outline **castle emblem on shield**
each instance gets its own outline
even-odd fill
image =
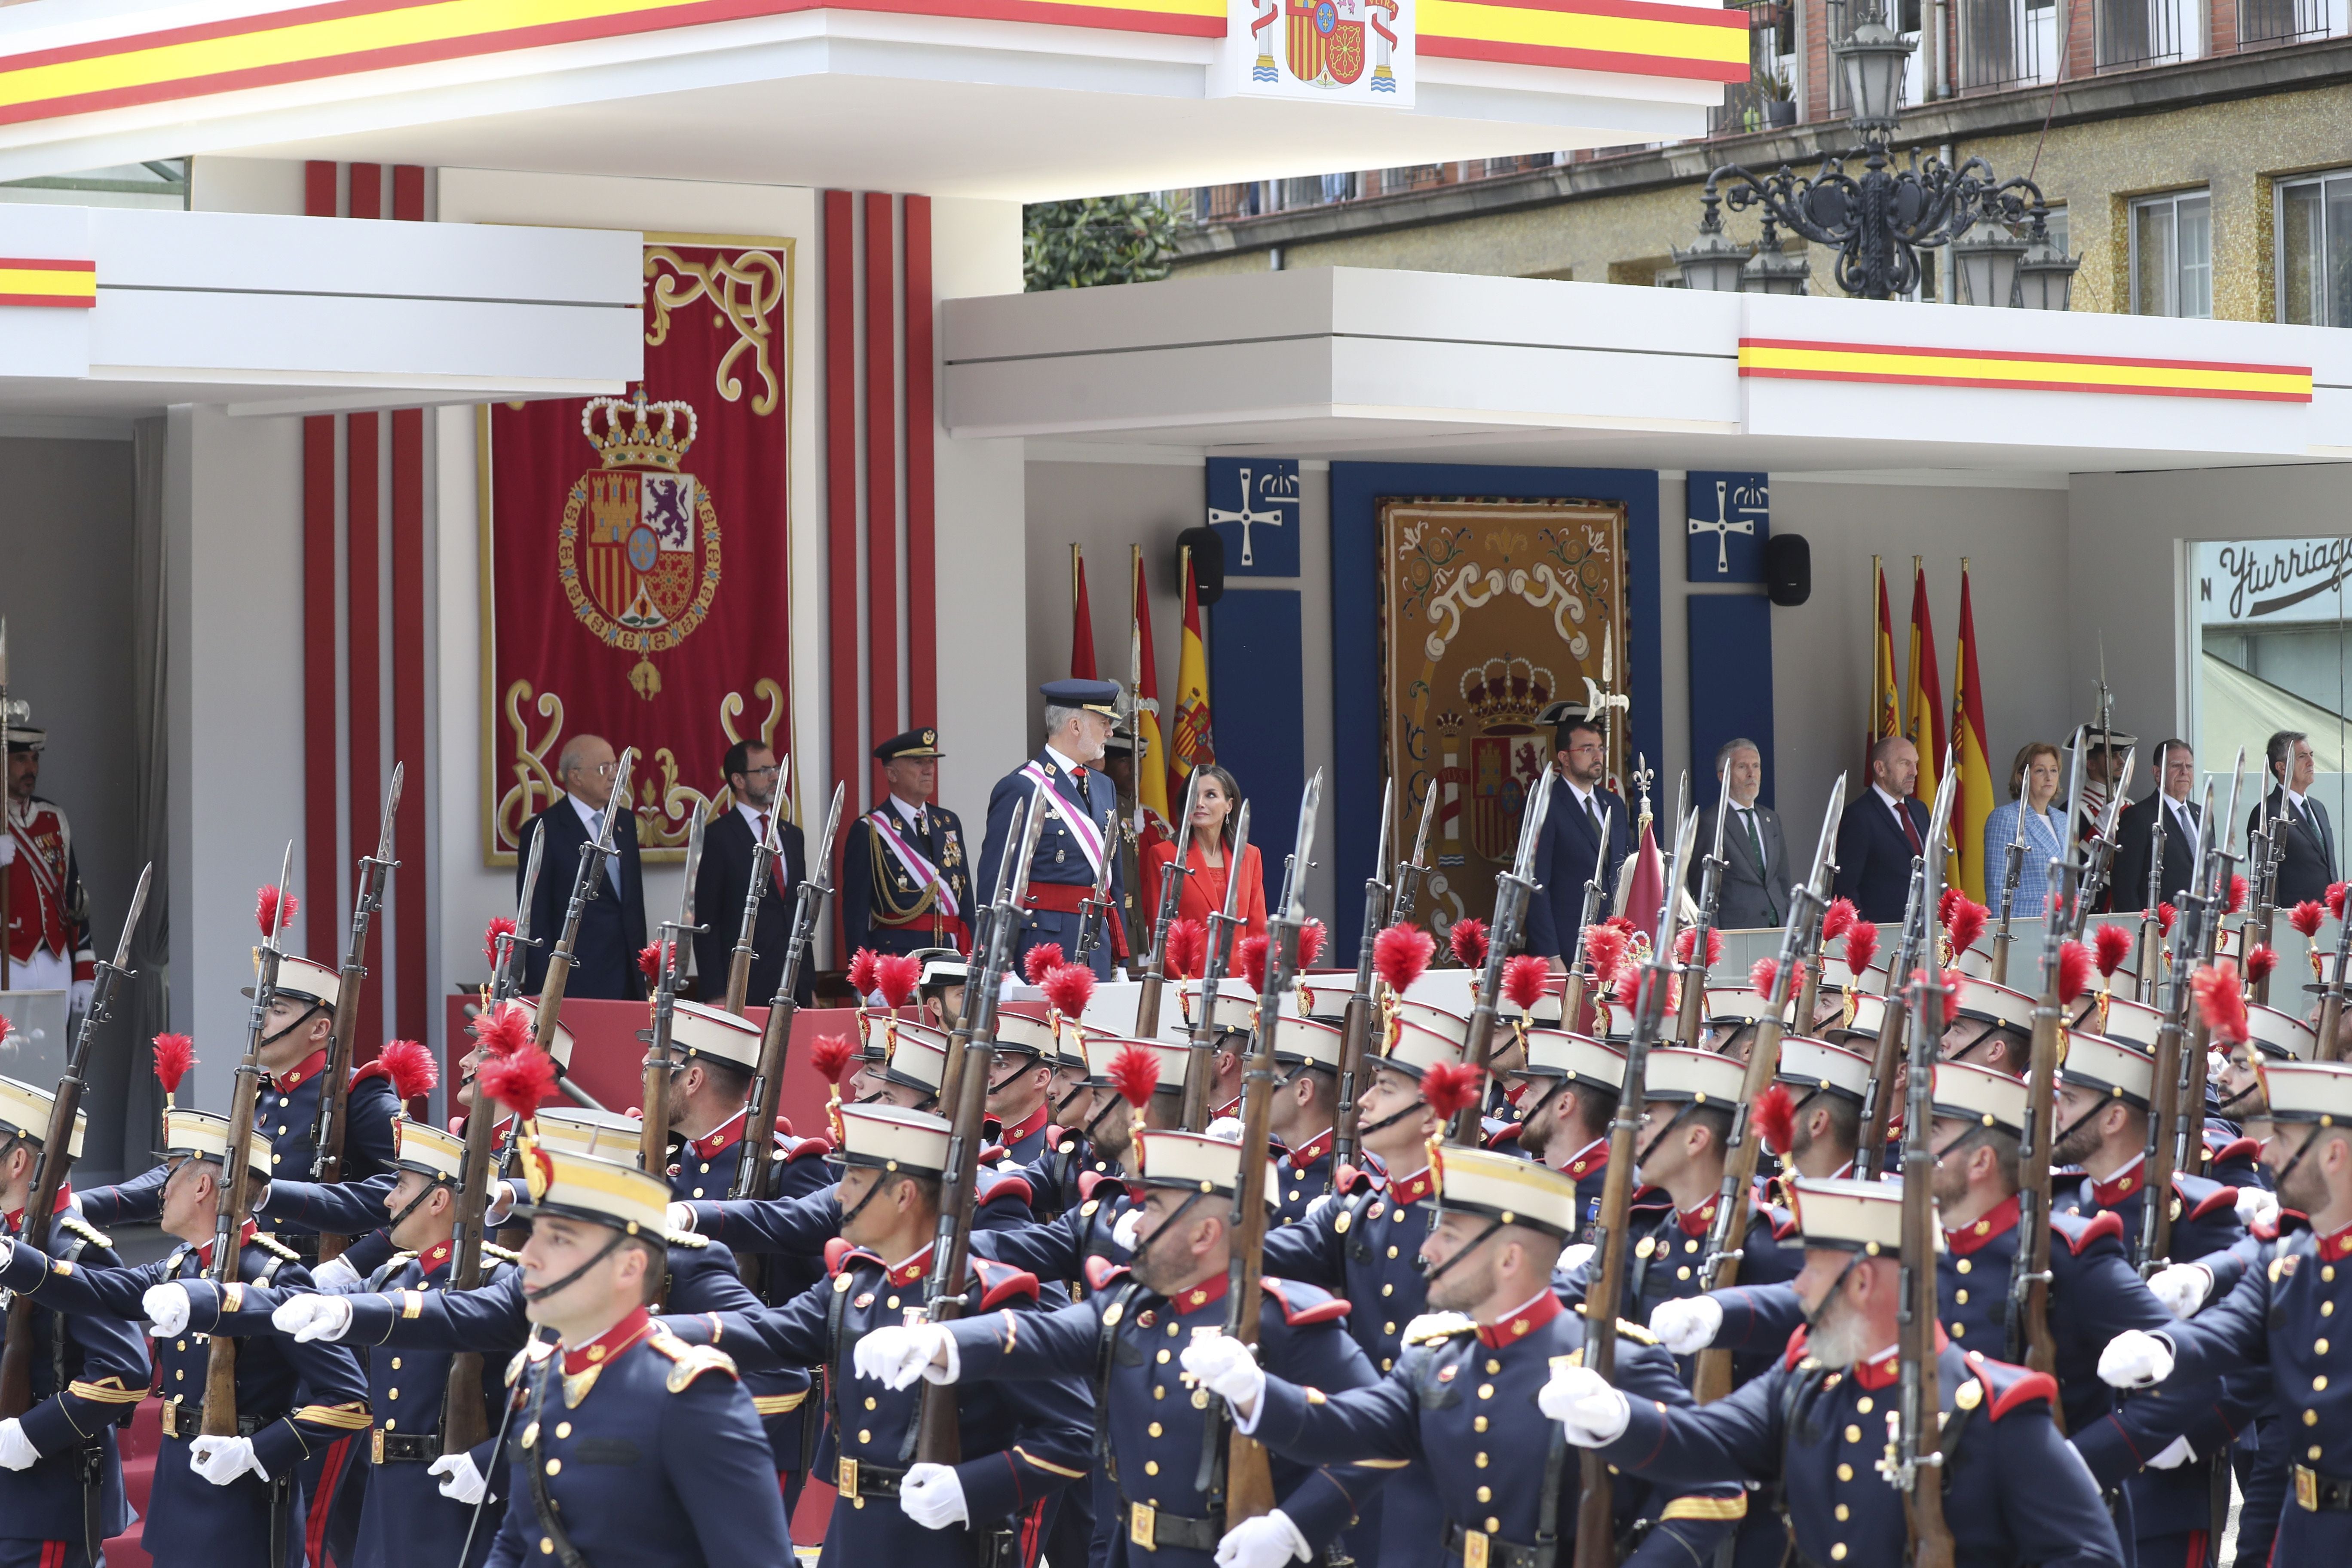
[[[1411,53],[1412,0],[1232,0],[1231,36],[1237,48],[1246,44],[1249,65],[1245,85],[1236,80],[1234,89],[1283,96],[1353,99],[1392,103],[1410,101],[1410,91],[1401,92],[1399,75]],[[1281,47],[1275,48],[1278,23]]]
[[[1286,0],[1286,59],[1291,74],[1301,81],[1318,86],[1349,86],[1361,76],[1366,64],[1364,8],[1362,0]]]
[[[709,611],[719,579],[721,534],[709,492],[679,466],[698,427],[692,407],[681,400],[649,404],[642,384],[629,400],[600,398],[588,401],[582,413],[582,433],[601,456],[601,468],[581,475],[569,492],[559,532],[556,565],[568,600],[580,620],[609,647],[640,656],[628,673],[632,687],[648,701],[660,691],[662,679],[649,656],[675,647],[699,626]]]

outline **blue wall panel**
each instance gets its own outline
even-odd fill
[[[1295,588],[1249,588],[1229,579],[1223,597],[1206,609],[1211,711],[1217,760],[1232,772],[1252,805],[1251,841],[1260,847],[1269,911],[1279,896],[1286,859],[1296,838],[1298,804],[1306,782],[1300,592]]]
[[[1761,803],[1774,805],[1773,681],[1769,598],[1760,595],[1691,595],[1687,599],[1688,623],[1690,750],[1694,801],[1711,813],[1717,792],[1713,773],[1717,749],[1737,736],[1757,742],[1762,759]]]

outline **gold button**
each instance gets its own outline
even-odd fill
[[[1696,1252],[1699,1247],[1696,1239],[1690,1239],[1685,1241],[1685,1245],[1686,1252]]]
[[[1392,1295],[1394,1287],[1392,1283],[1381,1285],[1381,1293],[1383,1297]]]
[[[1147,1430],[1149,1436],[1155,1438],[1162,1436],[1162,1426],[1156,1421],[1150,1424]]]
[[[1393,1259],[1399,1256],[1399,1250],[1397,1247],[1392,1245],[1388,1249],[1387,1255],[1389,1258]]]
[[[561,1473],[562,1461],[559,1458],[551,1458],[547,1460],[545,1468],[548,1475],[553,1476]]]
[[[2332,1316],[2334,1306],[2333,1300],[2321,1302],[2320,1312],[2323,1317]]]
[[[1500,1522],[1498,1519],[1489,1516],[1485,1522],[1485,1528],[1487,1533],[1491,1535],[1500,1531]]]
[[[2304,1424],[2308,1426],[2316,1425],[2318,1418],[2316,1410],[2305,1409],[2303,1417]]]
[[[1835,1520],[1840,1522],[1845,1522],[1850,1517],[1850,1509],[1848,1505],[1842,1503],[1836,1505],[1833,1511]]]
[[[1474,1418],[1474,1430],[1482,1433],[1488,1429],[1488,1418],[1482,1415]]]
[[[899,1305],[899,1298],[894,1295],[888,1298],[885,1304],[888,1309],[897,1309]]]
[[[174,1373],[175,1380],[180,1381],[184,1381],[185,1374],[184,1370],[177,1370]]]
[[[1476,1468],[1484,1468],[1488,1467],[1490,1460],[1487,1453],[1482,1451],[1475,1454],[1474,1462]]]
[[[1853,1472],[1851,1465],[1842,1463],[1837,1468],[1837,1479],[1843,1482],[1849,1482],[1853,1479]]]
[[[1475,1490],[1475,1500],[1482,1504],[1490,1501],[1492,1497],[1491,1488],[1481,1486]]]
[[[1949,1325],[1951,1334],[1955,1339],[1964,1337],[1966,1331],[1966,1323],[1956,1321]]]
[[[553,1435],[559,1439],[568,1438],[571,1435],[572,1430],[572,1425],[567,1421],[559,1423]]]
[[[865,1408],[870,1411],[877,1408],[877,1400],[872,1396],[868,1396],[865,1401]]]
[[[282,1096],[278,1099],[278,1102],[280,1107],[285,1107],[290,1105],[290,1097]]]
[[[703,1163],[698,1165],[698,1173],[705,1174],[709,1173],[710,1168],[708,1163]],[[698,1189],[698,1196],[699,1193],[699,1189]]]
[[[1171,1352],[1164,1348],[1157,1352],[1156,1361],[1160,1363],[1167,1363],[1171,1359]]]
[[[1486,1371],[1490,1374],[1499,1373],[1502,1369],[1502,1363],[1496,1359],[1490,1359],[1486,1363]]]
[[[1966,1288],[1956,1289],[1956,1301],[1959,1304],[1965,1304],[1969,1298]]]
[[[1160,1472],[1156,1460],[1147,1460],[1145,1467],[1145,1473],[1149,1476],[1155,1476]]]
[[[1166,1325],[1166,1331],[1168,1337],[1176,1337],[1179,1331],[1179,1326],[1177,1322],[1171,1321]]]
[[[1477,1390],[1477,1397],[1482,1400],[1488,1400],[1492,1398],[1494,1394],[1494,1386],[1490,1384],[1482,1384]]]
[[[1393,1361],[1385,1357],[1381,1363],[1383,1373],[1392,1370]]]
[[[1847,1556],[1847,1548],[1843,1542],[1833,1543],[1831,1552],[1832,1561],[1842,1561]]]
[[[187,1349],[186,1341],[184,1339],[175,1342],[174,1346],[175,1351],[184,1352]]]
[[[401,1369],[403,1363],[401,1358],[394,1357],[391,1361],[390,1365],[393,1370],[396,1371]]]
[[[542,1537],[540,1546],[542,1554],[551,1554],[555,1547],[551,1537]]]
[[[1155,1385],[1152,1390],[1152,1396],[1156,1399],[1164,1399],[1166,1392],[1164,1386]]]
[[[698,1186],[692,1190],[692,1197],[698,1199],[704,1197],[704,1189]]]
[[[1971,1263],[1969,1259],[1960,1258],[1956,1265],[1957,1271],[1964,1275],[1971,1272]]]
[[[2315,1392],[2323,1391],[2327,1385],[2327,1377],[2324,1374],[2317,1374],[2312,1380],[2312,1386]]]
[[[395,1386],[387,1390],[388,1397],[392,1399],[396,1400],[399,1396],[399,1391]]]
[[[1397,1332],[1397,1326],[1391,1321],[1385,1321],[1382,1326],[1382,1334],[1392,1336]]]
[[[1843,1436],[1844,1441],[1850,1444],[1858,1443],[1861,1439],[1861,1432],[1859,1426],[1855,1425],[1849,1425],[1844,1428]]]
[[[2315,1353],[2322,1355],[2328,1353],[2329,1342],[2325,1337],[2315,1341]]]
[[[1857,1400],[1856,1406],[1858,1413],[1865,1415],[1871,1414],[1874,1409],[1874,1402],[1869,1396],[1865,1395]]]
[[[861,1429],[857,1436],[857,1440],[860,1445],[870,1445],[872,1438],[870,1429]]]
[[[2321,1274],[2323,1282],[2333,1282],[2335,1272],[2334,1267],[2330,1264],[2322,1266]]]
[[[1688,1265],[1678,1267],[1676,1277],[1678,1280],[1687,1280],[1691,1278],[1692,1270]]]

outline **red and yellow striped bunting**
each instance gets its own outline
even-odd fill
[[[1738,345],[1738,374],[1751,377],[2310,403],[2313,397],[2313,370],[2304,366],[1840,342],[1743,337]]]
[[[0,306],[90,308],[96,304],[95,263],[89,260],[0,258]]]

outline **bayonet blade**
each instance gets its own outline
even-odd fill
[[[1228,922],[1235,918],[1238,907],[1238,896],[1241,879],[1239,872],[1248,844],[1250,822],[1250,802],[1245,798],[1241,804],[1236,816],[1233,841],[1227,856],[1228,877],[1225,900],[1222,913]]]
[[[546,835],[541,832],[532,835],[515,915],[516,929],[512,940],[513,945],[519,947],[530,940],[536,885],[540,876]]]
[[[116,969],[128,972],[129,958],[134,933],[140,922],[151,888],[153,866],[152,860],[143,868],[134,890],[128,914],[122,927],[113,964]]]
[[[678,940],[682,941],[695,923],[696,884],[704,847],[706,819],[701,805],[698,805],[694,810],[690,821],[685,871],[684,886],[681,897]]]
[[[1426,867],[1425,857],[1436,804],[1437,789],[1433,776],[1425,794],[1411,863],[1417,867]]]
[[[377,858],[381,862],[389,862],[394,855],[394,824],[404,788],[404,763],[396,763],[387,790],[381,823]]]
[[[288,897],[293,842],[289,839],[282,860],[281,873],[277,884],[278,897],[273,912],[271,928],[265,943],[273,952],[281,952],[282,934],[290,917],[289,906],[292,900]]]
[[[2238,749],[2229,805],[2221,826],[2221,858],[2225,862],[2236,858],[2237,829],[2235,817],[2244,779],[2245,748],[2242,746]]]
[[[1323,771],[1318,767],[1308,782],[1302,797],[1293,858],[1293,873],[1288,879],[1290,886],[1282,918],[1292,921],[1304,921],[1303,898],[1299,891],[1311,861],[1311,856],[1322,788]]]
[[[1196,767],[1188,773],[1181,820],[1178,824],[1173,863],[1178,868],[1186,868],[1192,828],[1192,816],[1196,804],[1202,772]]]
[[[1373,876],[1373,879],[1386,886],[1391,879],[1391,868],[1393,850],[1391,843],[1395,799],[1395,780],[1392,775],[1385,782]]]
[[[1824,879],[1830,866],[1837,827],[1843,814],[1847,785],[1847,774],[1842,771],[1834,782],[1807,882],[1818,896],[1826,901],[1827,885]]]
[[[617,762],[614,784],[608,799],[599,842],[599,851],[608,856],[614,853],[617,840],[617,825],[621,813],[634,810],[630,788],[635,748],[628,747],[624,749]]]
[[[1549,809],[1550,764],[1547,764],[1535,784],[1532,795],[1523,814],[1518,842],[1515,853],[1512,875],[1520,881],[1532,880],[1534,858]]]
[[[831,864],[845,804],[845,782],[837,782],[830,805],[825,826],[817,855],[807,868],[807,877],[813,885],[829,891],[832,887],[830,880]]]
[[[1026,897],[1032,863],[1046,814],[1052,808],[1042,789],[1032,793],[1030,807],[1023,827],[1018,861],[1013,868],[1009,892],[1011,904],[1016,916]]]

